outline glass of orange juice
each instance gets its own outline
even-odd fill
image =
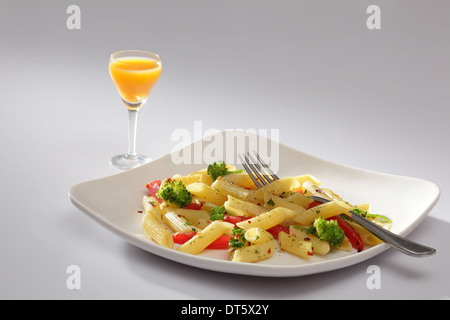
[[[160,57],[154,53],[136,50],[127,50],[114,53],[110,56],[109,69],[111,77],[116,86],[120,96],[128,110],[129,117],[128,140],[128,153],[117,155],[110,160],[111,165],[117,168],[124,170],[130,169],[151,161],[149,157],[142,155],[136,153],[136,134],[138,113],[140,109],[146,101],[149,95],[151,90],[160,77],[162,65]]]

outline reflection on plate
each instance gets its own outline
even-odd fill
[[[262,152],[278,171],[278,176],[290,176],[309,173],[319,178],[326,187],[332,189],[352,204],[372,202],[373,212],[389,216],[393,220],[392,232],[405,236],[413,230],[425,217],[439,199],[439,188],[433,183],[420,179],[384,174],[347,166],[315,157],[293,149],[261,136],[241,131],[222,131],[203,138],[179,150],[140,167],[107,177],[78,184],[70,190],[70,198],[73,204],[102,225],[127,241],[149,252],[177,262],[205,269],[223,272],[258,276],[277,277],[300,276],[334,270],[355,264],[370,258],[386,250],[390,246],[382,244],[366,249],[362,252],[345,252],[336,250],[324,256],[313,256],[308,262],[285,252],[278,251],[269,259],[255,264],[231,262],[227,260],[228,253],[224,250],[208,250],[197,256],[186,254],[159,246],[151,241],[144,233],[141,226],[142,215],[137,212],[142,210],[142,198],[146,193],[145,184],[152,180],[170,177],[177,173],[184,174],[204,168],[212,161],[223,160],[240,168],[236,153],[251,150]]]

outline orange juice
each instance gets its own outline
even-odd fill
[[[138,109],[148,96],[155,83],[157,82],[161,73],[161,62],[140,57],[128,57],[113,60],[110,62],[109,67],[111,76],[121,96],[125,101],[127,108],[132,109]],[[137,106],[133,108],[132,105]]]

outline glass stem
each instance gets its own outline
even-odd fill
[[[136,135],[137,127],[138,111],[140,110],[134,110],[128,109],[129,118],[128,137],[128,155],[131,156],[135,156],[137,155],[136,150]]]

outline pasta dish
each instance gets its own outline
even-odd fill
[[[356,212],[389,230],[391,221],[386,217],[372,213],[370,203],[353,205],[345,201],[331,190],[321,187],[321,180],[310,174],[304,174],[283,178],[258,189],[248,174],[222,162],[217,162],[202,170],[185,175],[178,175],[162,180],[153,180],[146,185],[147,193],[143,198],[142,225],[146,235],[159,245],[185,253],[196,255],[206,250],[227,250],[231,261],[253,263],[268,259],[279,250],[306,260],[315,255],[323,256],[334,250],[354,251],[361,252],[365,247],[380,244],[381,240],[345,215],[350,211]],[[319,196],[333,201],[325,203],[315,202],[310,196]]]

